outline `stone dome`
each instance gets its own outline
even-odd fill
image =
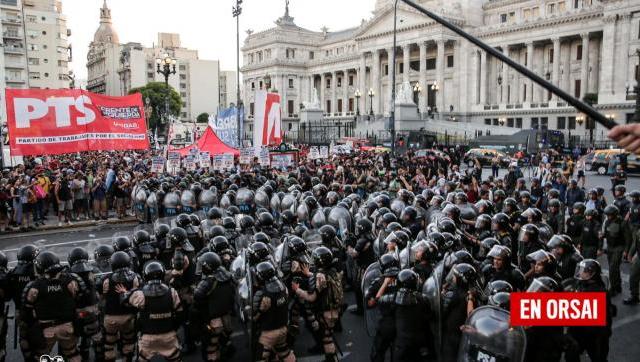
[[[111,11],[107,5],[106,0],[104,0],[103,6],[100,10],[100,24],[94,36],[94,43],[108,43],[119,44],[119,37],[112,24],[111,15]]]

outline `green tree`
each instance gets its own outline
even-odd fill
[[[197,123],[208,123],[209,115],[209,114],[205,112],[206,113],[201,113],[201,114],[197,116]]]
[[[143,101],[146,102],[147,97],[149,99],[152,110],[149,120],[149,129],[153,129],[156,125],[160,124],[161,117],[165,112],[165,98],[167,93],[167,89],[164,82],[152,82],[142,87],[131,89],[128,94],[141,93]],[[169,114],[177,117],[180,113],[182,102],[179,94],[169,85]]]

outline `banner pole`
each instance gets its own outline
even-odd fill
[[[563,90],[544,79],[487,44],[436,14],[430,11],[410,0],[401,0],[409,6],[413,8],[464,38],[497,59],[506,64],[521,74],[530,79],[542,87],[554,94],[608,129],[611,129],[619,124],[599,112],[594,108],[581,100],[572,96]]]

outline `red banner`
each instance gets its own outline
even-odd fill
[[[8,130],[12,155],[34,155],[74,153],[82,151],[148,149],[149,143],[141,93],[122,97],[113,97],[100,95],[77,89],[44,90],[40,89],[7,89],[6,94]]]

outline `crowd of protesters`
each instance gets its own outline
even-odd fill
[[[162,151],[129,152],[93,152],[57,156],[25,158],[25,163],[12,169],[3,170],[0,182],[0,231],[13,230],[32,230],[48,222],[60,226],[86,220],[107,220],[109,216],[122,219],[131,215],[131,191],[138,180],[158,175],[150,175],[151,158]],[[335,178],[337,182],[357,184],[369,177],[387,184],[391,193],[401,188],[408,188],[420,191],[444,179],[450,171],[461,176],[459,166],[464,158],[465,148],[458,146],[438,146],[439,150],[445,151],[447,158],[442,160],[448,164],[422,168],[407,161],[414,157],[410,150],[405,156],[393,161],[400,164],[389,172],[379,167],[374,154],[334,158],[334,167],[322,175],[323,182],[328,177]],[[578,151],[566,156],[542,152],[531,157],[527,176],[538,181],[533,187],[561,190],[563,203],[567,189],[572,189],[570,180],[575,179],[583,189],[586,181],[584,160]],[[492,173],[486,182],[494,187],[503,187],[507,190],[515,190],[522,186],[517,183],[527,171],[518,160],[525,158],[521,153],[509,166],[503,178],[497,177],[500,166],[497,160],[492,160]],[[626,174],[620,164],[611,166],[612,186],[626,183]],[[482,169],[478,161],[471,171],[480,179]],[[470,192],[470,201],[478,200],[481,195]],[[316,167],[311,161],[307,166]]]

